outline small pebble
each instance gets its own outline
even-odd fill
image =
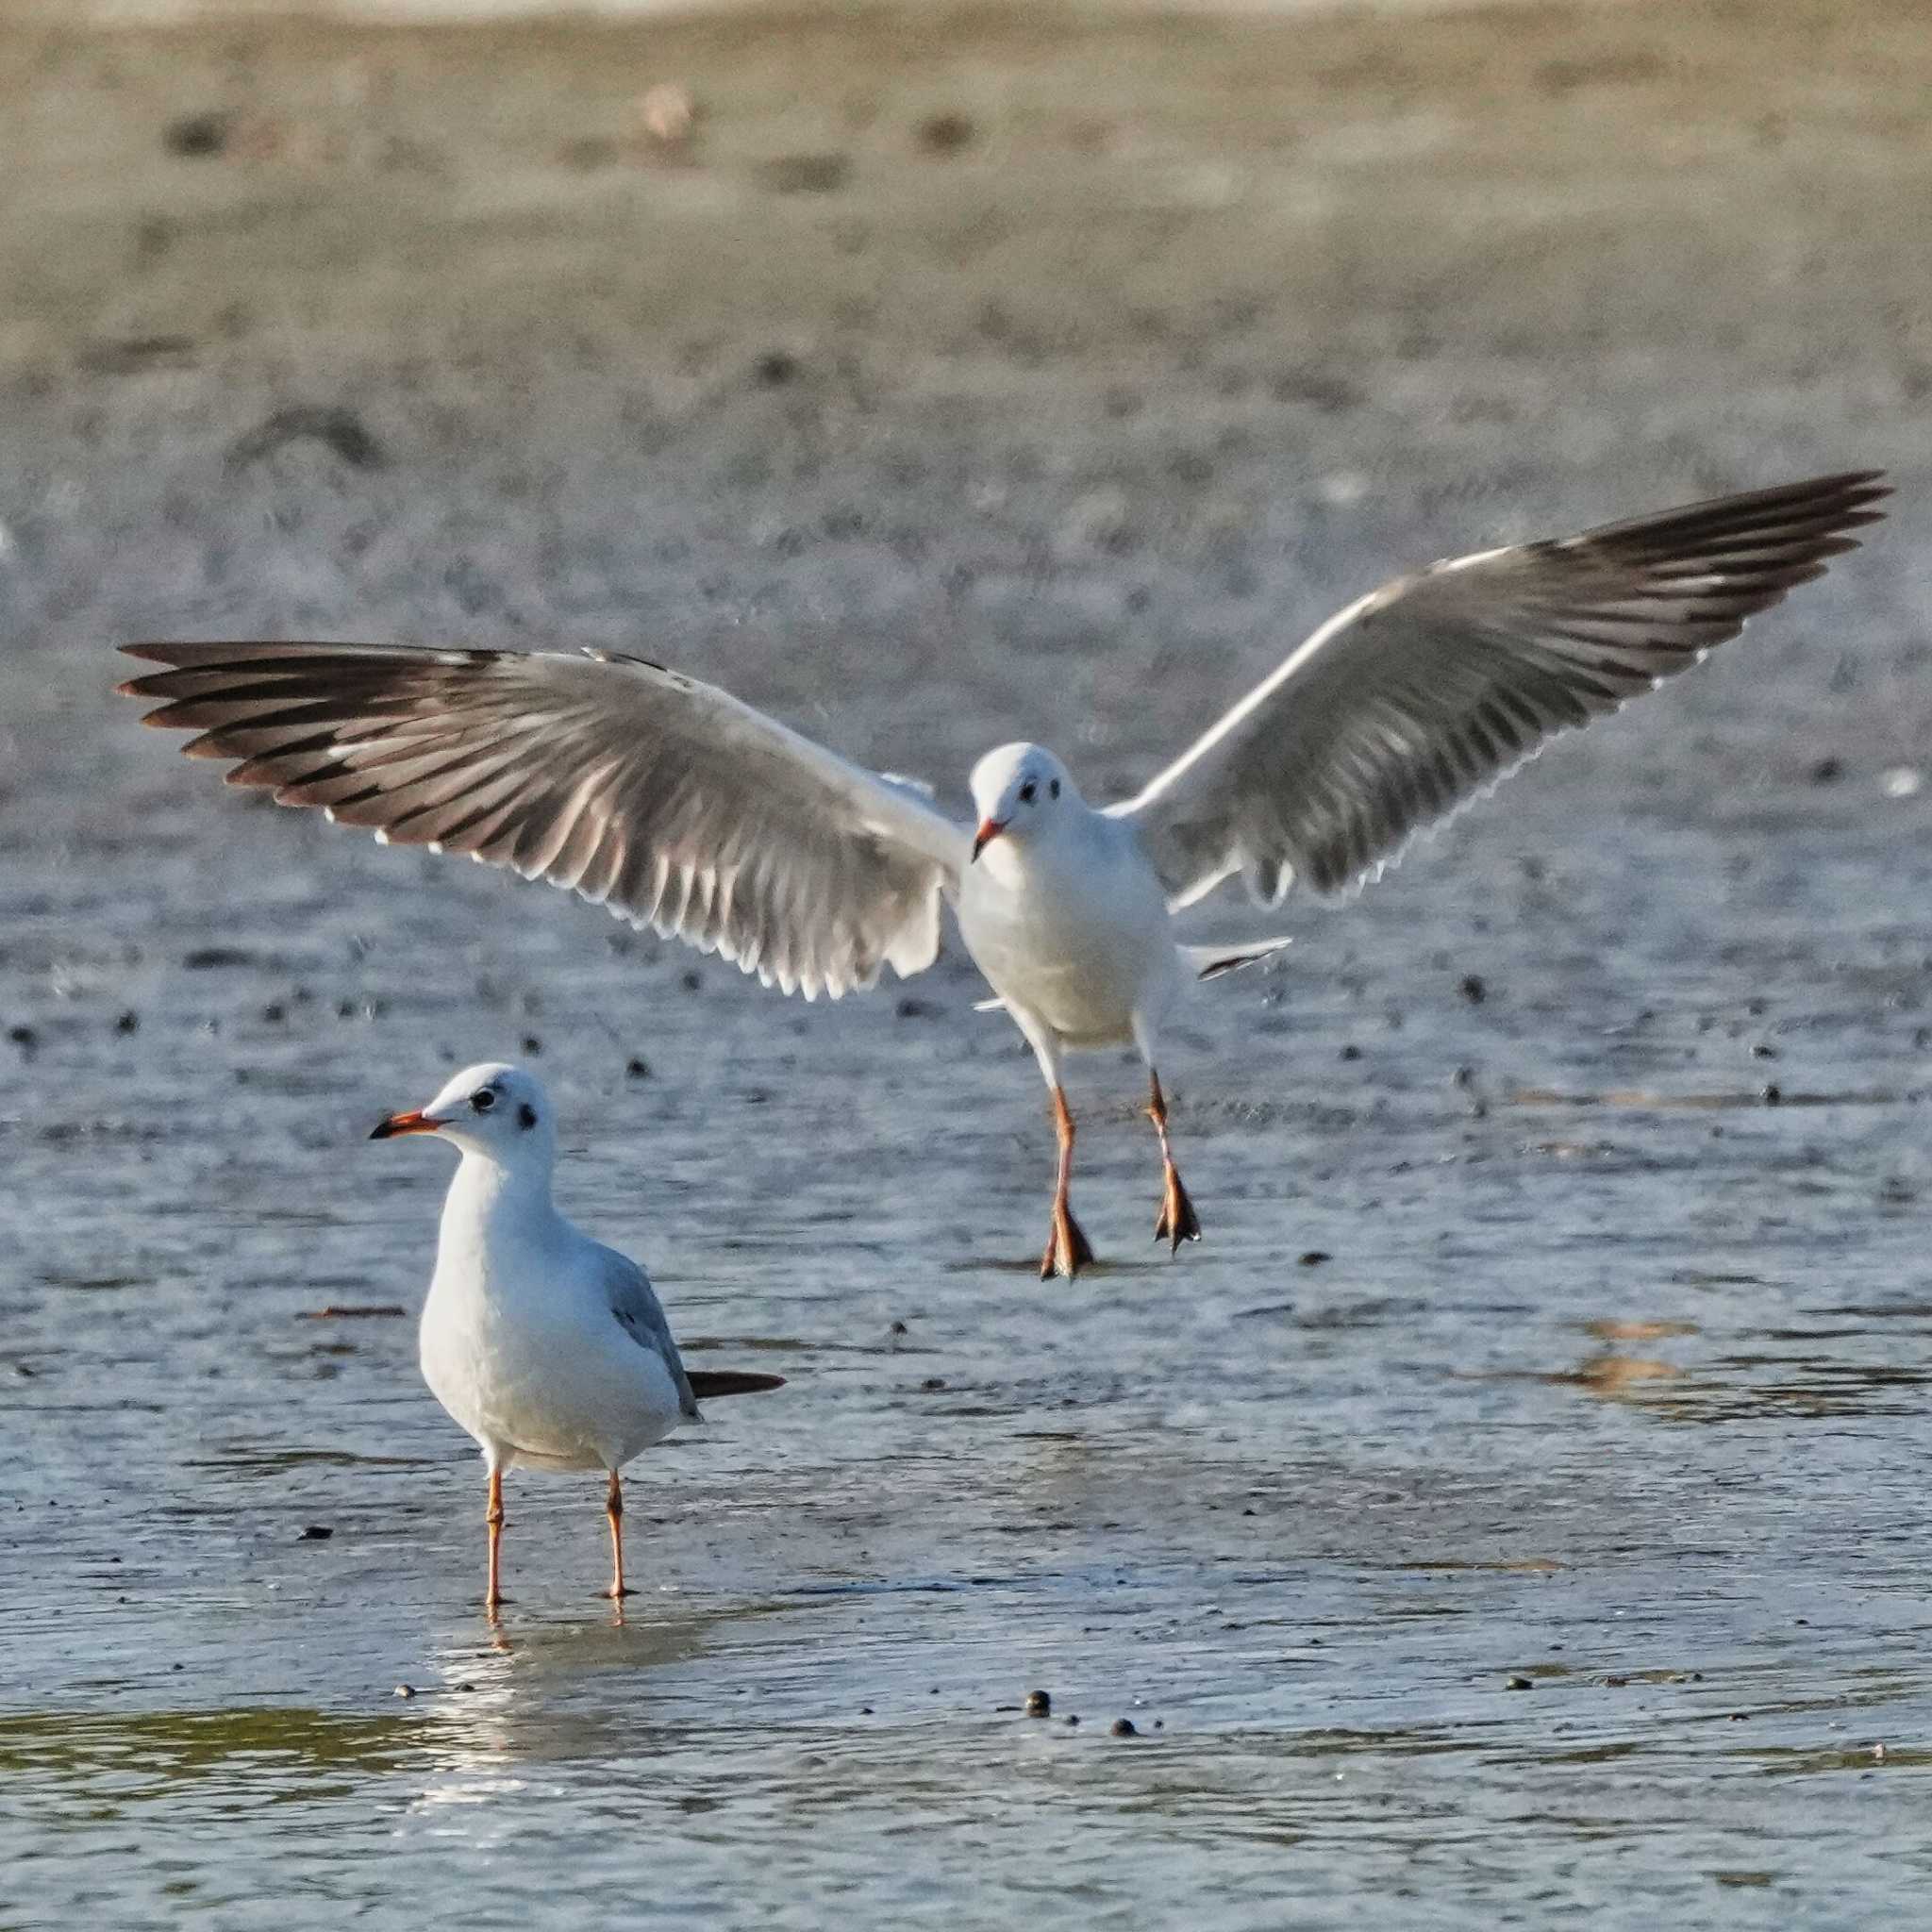
[[[1123,1717],[1115,1720],[1110,1726],[1110,1735],[1124,1738],[1138,1737],[1140,1734],[1136,1726],[1129,1719]]]
[[[140,1015],[131,1009],[121,1013],[115,1024],[115,1030],[122,1035],[130,1035],[138,1031],[140,1024]]]
[[[1782,1103],[1783,1097],[1781,1088],[1775,1083],[1767,1083],[1761,1090],[1761,1098],[1764,1105],[1776,1106]]]
[[[331,1539],[333,1534],[333,1527],[316,1524],[308,1524],[300,1532],[297,1540],[308,1541],[325,1541]]]
[[[1312,1249],[1303,1252],[1298,1257],[1298,1264],[1304,1267],[1313,1267],[1318,1266],[1331,1259],[1333,1256],[1327,1251]]]
[[[947,1384],[943,1377],[932,1376],[926,1378],[921,1383],[923,1392],[939,1392],[946,1390]]]
[[[1513,1691],[1531,1690],[1534,1687],[1533,1679],[1525,1675],[1518,1674],[1510,1676],[1507,1680],[1506,1688]]]
[[[958,152],[972,144],[975,137],[975,130],[971,118],[958,111],[945,111],[931,115],[921,123],[916,131],[916,140],[921,148],[931,154],[951,154]]]
[[[1479,975],[1472,974],[1465,976],[1460,983],[1459,990],[1463,997],[1471,1004],[1481,1004],[1487,998],[1487,989],[1484,981]]]
[[[1343,1062],[1356,1062],[1361,1058],[1361,1051],[1358,1046],[1352,1044],[1346,1044],[1341,1049],[1340,1058]]]
[[[227,144],[232,126],[233,116],[224,111],[211,111],[184,116],[169,124],[163,133],[162,143],[168,153],[182,158],[208,158],[220,155]]]
[[[1030,1717],[1044,1718],[1051,1715],[1052,1704],[1050,1693],[1041,1688],[1028,1691],[1024,1706],[1025,1714]]]
[[[406,1699],[413,1698],[417,1694],[413,1686],[405,1683],[396,1685],[393,1693],[396,1697]]]
[[[641,1057],[634,1056],[627,1060],[625,1071],[627,1077],[633,1079],[644,1079],[650,1076],[651,1070],[647,1062]]]
[[[522,1049],[526,1056],[539,1057],[542,1051],[541,1040],[536,1035],[525,1035],[521,1041]]]
[[[1081,1720],[1077,1715],[1070,1714],[1063,1719],[1063,1724],[1069,1727],[1077,1727]]]

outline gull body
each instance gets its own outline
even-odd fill
[[[1145,1061],[1164,1174],[1156,1234],[1175,1248],[1200,1226],[1174,1171],[1157,1062],[1159,1024],[1183,984],[1269,957],[1285,939],[1209,950],[1176,943],[1172,916],[1232,878],[1271,906],[1294,883],[1334,898],[1381,875],[1419,835],[1487,791],[1547,743],[1680,674],[1850,548],[1889,491],[1868,470],[1723,497],[1555,540],[1478,551],[1391,580],[1325,622],[1134,797],[1091,808],[1060,760],[1040,744],[1008,744],[981,758],[971,778],[976,824],[958,823],[913,783],[863,770],[724,691],[640,657],[315,642],[145,643],[124,648],[165,666],[121,688],[160,703],[145,722],[195,731],[189,755],[233,761],[227,779],[398,841],[459,853],[573,890],[631,921],[722,955],[782,991],[833,996],[932,964],[949,902],[968,950],[1029,1042],[1049,1086],[1059,1154],[1043,1274],[1074,1274],[1090,1253],[1067,1205],[1074,1125],[1060,1074],[1067,1051],[1133,1041]]]
[[[372,1138],[431,1133],[457,1145],[462,1157],[444,1201],[435,1267],[418,1334],[424,1380],[449,1415],[477,1443],[488,1472],[490,1551],[487,1606],[498,1604],[502,1475],[518,1465],[551,1471],[605,1470],[613,1560],[612,1597],[625,1596],[621,1470],[681,1424],[699,1423],[698,1382],[720,1395],[778,1386],[777,1377],[730,1374],[695,1378],[687,1372],[650,1279],[637,1263],[580,1232],[555,1206],[556,1123],[548,1097],[533,1074],[505,1063],[482,1063],[458,1072],[425,1108],[387,1116]]]

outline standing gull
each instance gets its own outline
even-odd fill
[[[373,1130],[372,1139],[432,1133],[456,1144],[462,1156],[442,1210],[436,1266],[420,1326],[420,1362],[425,1381],[446,1411],[479,1444],[488,1471],[488,1609],[498,1607],[503,1472],[519,1464],[548,1470],[605,1470],[613,1570],[608,1597],[625,1597],[621,1469],[682,1424],[701,1422],[698,1399],[777,1389],[782,1376],[735,1372],[687,1372],[649,1278],[636,1263],[576,1229],[553,1204],[551,1185],[556,1157],[555,1116],[541,1086],[528,1072],[506,1064],[481,1064],[458,1073],[425,1108],[391,1114]]]
[[[1050,1091],[1059,1157],[1041,1275],[1073,1275],[1091,1254],[1068,1204],[1074,1125],[1060,1076],[1066,1050],[1133,1042],[1145,1063],[1164,1175],[1156,1235],[1175,1248],[1201,1229],[1173,1161],[1158,1061],[1158,1025],[1182,984],[1267,957],[1283,940],[1208,949],[1178,945],[1170,916],[1237,874],[1259,903],[1277,903],[1293,878],[1330,897],[1380,874],[1419,833],[1485,791],[1543,745],[1684,670],[1849,548],[1889,490],[1870,470],[1723,498],[1555,541],[1482,551],[1395,579],[1331,618],[1131,801],[1091,808],[1053,752],[1024,742],[989,752],[970,777],[976,826],[957,823],[911,785],[860,769],[721,691],[638,657],[308,642],[141,643],[125,650],[172,668],[124,684],[125,694],[162,701],[146,723],[195,731],[188,756],[238,760],[226,778],[400,842],[456,852],[546,879],[810,999],[874,984],[884,963],[909,976],[937,957],[941,898],[953,902],[966,947],[1033,1049]]]

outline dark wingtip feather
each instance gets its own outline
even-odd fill
[[[687,1376],[695,1396],[700,1400],[769,1391],[785,1386],[786,1378],[776,1374],[724,1370],[687,1370]]]

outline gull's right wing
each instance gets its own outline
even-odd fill
[[[269,790],[280,805],[321,808],[334,822],[369,827],[383,841],[459,853],[573,890],[634,922],[719,954],[784,991],[834,996],[874,983],[884,962],[908,975],[931,965],[939,947],[941,893],[954,888],[968,850],[968,833],[907,784],[867,773],[718,689],[635,657],[307,642],[129,644],[126,654],[170,667],[121,685],[124,694],[160,701],[144,723],[195,731],[187,756],[237,760],[226,782]]]

